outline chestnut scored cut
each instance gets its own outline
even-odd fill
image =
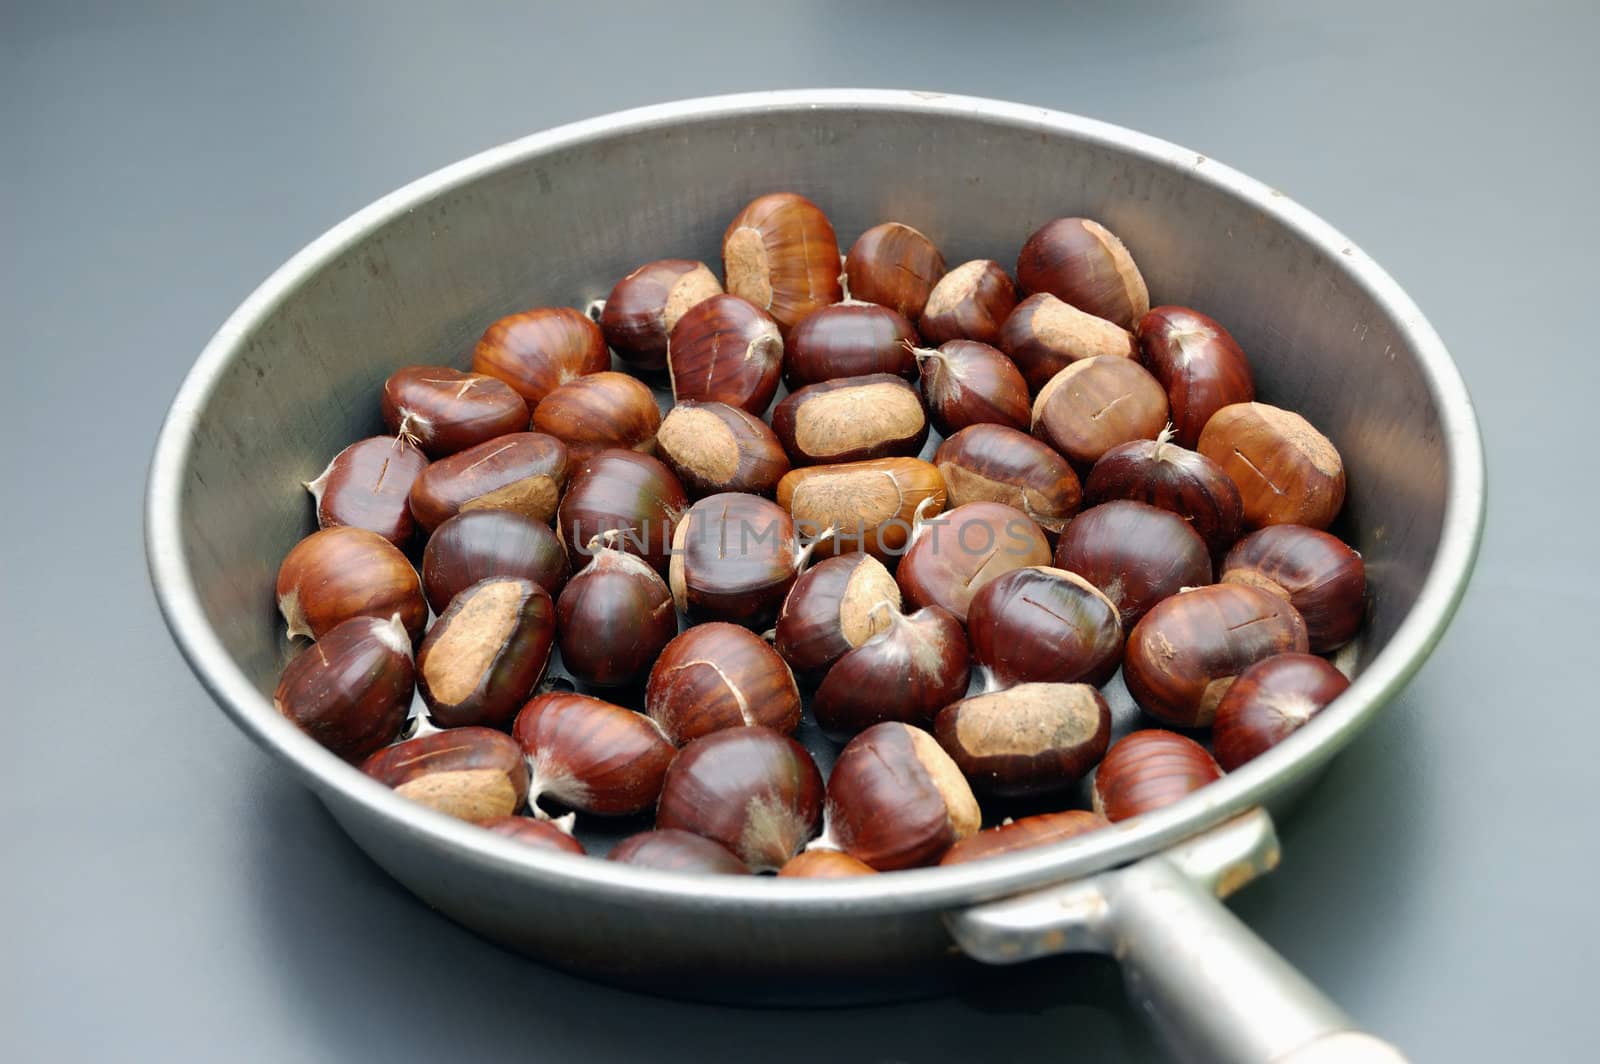
[[[915,458],[897,457],[855,462],[805,467],[791,471],[778,483],[777,503],[789,511],[802,535],[820,539],[817,550],[827,553],[861,550],[883,559],[900,554],[905,547],[917,518],[929,518],[939,513],[945,505],[944,479],[933,465]]]
[[[589,564],[572,578],[557,600],[557,629],[563,665],[579,682],[605,687],[631,684],[645,676],[662,650],[677,635],[678,623],[671,592],[662,577],[642,559],[614,547],[594,545]],[[599,539],[619,539],[618,533],[608,533]]]
[[[1346,485],[1342,461],[1334,445],[1299,414],[1257,401],[1225,406],[1208,420],[1196,448],[1219,465],[1235,483],[1240,491],[1246,525],[1252,529],[1277,524],[1299,524],[1325,530],[1343,507]]]
[[[782,477],[790,471],[790,461],[779,440],[767,424],[744,409],[721,402],[700,402],[684,399],[675,404],[664,419],[657,433],[658,455],[676,475],[690,496],[696,498],[721,492],[740,492],[768,496],[773,494]]]
[[[1218,704],[1213,727],[1213,745],[1216,761],[1227,771],[1233,771],[1279,743],[1301,727],[1347,689],[1350,681],[1328,661],[1311,654],[1285,653],[1263,659],[1242,672]]]
[[[1046,223],[1028,237],[1018,256],[1017,277],[1020,287],[1031,293],[1047,292],[1085,312],[1130,330],[1150,308],[1148,288],[1130,253],[1120,239],[1098,222],[1083,218],[1058,218]]]
[[[886,722],[871,727],[851,740],[842,750],[826,785],[828,837],[839,849],[881,872],[936,863],[953,844],[976,833],[981,825],[981,811],[971,789],[957,766],[929,733],[901,722]]]
[[[974,424],[997,424],[1019,429],[1030,428],[1031,408],[1027,384],[1013,362],[997,349],[976,341],[952,340],[936,348],[919,348],[914,350],[920,369],[920,388],[935,428],[946,437]]]
[[[890,618],[887,626],[838,659],[819,686],[811,704],[817,724],[830,736],[851,736],[886,720],[919,725],[929,724],[941,709],[965,695],[969,681],[969,644],[959,621],[947,611],[934,605],[905,616],[885,601],[874,608]]]
[[[1032,409],[1032,432],[1082,469],[1088,469],[1111,448],[1136,439],[1155,439],[1168,421],[1167,399],[1158,381],[1134,361],[1118,357],[1096,357],[1078,361],[1058,372],[1039,392]]]
[[[788,339],[783,364],[783,381],[792,391],[807,385],[841,378],[886,373],[910,379],[916,375],[916,364],[907,346],[917,337],[911,322],[891,308],[852,299],[813,311],[793,328]]]
[[[1014,283],[1001,265],[991,260],[971,260],[949,271],[933,288],[917,322],[918,329],[927,344],[938,345],[954,340],[963,339],[994,345],[999,343],[1002,326],[1017,304],[1018,297]]]
[[[1114,500],[1136,500],[1166,510],[1186,519],[1214,556],[1219,556],[1238,539],[1243,520],[1242,501],[1233,480],[1211,459],[1171,442],[1170,424],[1154,441],[1136,440],[1111,448],[1095,464],[1084,484],[1085,501],[1091,506]]]
[[[972,598],[967,621],[973,656],[1002,687],[1031,682],[1105,684],[1115,672],[1123,654],[1123,631],[1117,606],[1087,579],[1073,572],[1045,566],[1029,566],[1003,574],[982,587]]]
[[[814,310],[839,302],[842,297],[840,255],[834,230],[822,210],[813,201],[793,192],[779,192],[760,196],[745,206],[733,219],[724,234],[722,245],[727,291],[746,300],[771,315],[786,332]]]
[[[348,618],[365,616],[385,620],[397,613],[413,641],[421,634],[428,615],[418,575],[405,555],[393,544],[376,533],[353,527],[343,526],[317,531],[296,544],[281,562],[276,583],[277,602],[291,639],[302,636],[317,639]]]
[[[398,614],[385,621],[370,617],[351,618],[331,628],[322,638],[296,655],[284,669],[272,700],[277,711],[324,747],[347,761],[357,762],[396,739],[407,719],[414,688],[414,670],[411,641]]]
[[[570,463],[567,448],[559,439],[540,432],[523,432],[502,436],[432,463],[418,476],[410,492],[409,504],[417,523],[430,532],[457,513],[483,509],[512,511],[546,523],[554,514],[569,475]]]
[[[911,545],[899,563],[896,576],[906,602],[916,607],[939,605],[965,624],[973,595],[987,582],[1014,569],[1049,563],[1051,550],[1038,526],[1019,510],[994,502],[973,502],[916,525]]]
[[[1068,810],[1024,817],[978,833],[955,844],[938,863],[942,866],[986,859],[1060,842],[1110,826],[1110,821],[1097,813],[1081,810]]]
[[[640,370],[655,371],[666,367],[669,336],[682,315],[706,299],[723,293],[722,285],[713,272],[703,262],[681,259],[663,259],[643,264],[618,282],[607,297],[599,317],[599,324],[607,343],[623,361]]]
[[[755,726],[767,727],[784,734],[792,734],[800,722],[802,707],[797,683],[786,662],[767,642],[747,629],[723,622],[714,622],[689,629],[666,644],[650,672],[645,695],[645,711],[676,746],[722,729]]]
[[[1078,510],[1081,499],[1080,480],[1068,461],[1049,447],[1025,433],[1000,425],[973,425],[942,441],[932,458],[944,481],[951,508],[975,502],[998,502],[1022,511],[1051,536],[1058,535]]]
[[[615,862],[664,871],[691,874],[720,874],[747,875],[751,870],[724,846],[709,839],[678,829],[658,829],[635,834],[619,842],[607,855],[607,859]]]
[[[1056,546],[1054,566],[1079,574],[1101,591],[1118,609],[1124,630],[1130,632],[1135,624],[1158,603],[1186,588],[1207,585],[1212,581],[1212,566],[1206,546],[1190,525],[1177,515],[1139,501],[1117,500],[1087,509],[1070,523]]]
[[[579,377],[551,391],[534,410],[532,424],[533,430],[546,433],[564,441],[573,463],[581,463],[595,453],[610,448],[630,449],[646,453],[653,453],[662,417],[653,393],[645,384],[627,374],[605,371]]]
[[[411,537],[416,526],[407,501],[411,486],[429,462],[419,449],[396,437],[370,437],[343,448],[316,479],[303,483],[315,502],[318,525],[321,529],[346,526],[367,529],[403,548]]]
[[[1110,743],[1111,717],[1107,702],[1093,686],[1081,683],[1025,683],[1002,690],[973,696],[945,707],[935,722],[934,736],[977,791],[1008,797],[1047,794],[1069,789],[1103,757]]]
[[[921,315],[932,291],[945,273],[945,260],[932,241],[917,229],[899,222],[884,222],[863,232],[850,249],[845,260],[845,274],[850,297],[889,307],[913,322]]]
[[[555,636],[554,606],[549,594],[537,584],[515,577],[490,577],[460,592],[429,631],[417,654],[417,684],[435,725],[447,728],[472,725],[506,727],[543,675]]]
[[[883,563],[868,554],[854,552],[823,560],[800,575],[785,599],[774,630],[774,648],[800,677],[813,682],[843,655],[889,625],[892,612],[898,612],[902,603],[899,587]],[[878,609],[879,603],[888,603],[889,610]]]
[[[475,823],[512,815],[523,806],[528,794],[528,771],[518,744],[504,733],[488,728],[471,726],[435,732],[380,749],[362,763],[361,770],[404,797],[452,817]]]
[[[1084,312],[1047,293],[1030,296],[1018,304],[1002,325],[997,345],[1016,365],[1033,393],[1037,393],[1059,372],[1075,362],[1098,357],[1134,359],[1137,353],[1137,344],[1132,334],[1119,326]]]
[[[772,427],[795,466],[825,463],[840,463],[896,456],[916,456],[926,441],[929,427],[918,393],[900,377],[878,373],[806,385],[780,401],[772,413]]]
[[[578,377],[610,369],[610,353],[599,327],[582,312],[568,307],[536,308],[504,317],[491,324],[475,345],[472,370],[502,380],[521,395],[531,410],[555,388]]]
[[[1140,318],[1135,330],[1142,362],[1167,391],[1176,438],[1183,447],[1194,448],[1205,425],[1216,411],[1230,404],[1252,401],[1255,397],[1252,373],[1241,347],[1220,324],[1198,311],[1178,306],[1155,307]]]
[[[1228,554],[1221,567],[1220,582],[1252,585],[1287,598],[1306,622],[1311,652],[1326,653],[1346,644],[1356,635],[1362,622],[1366,583],[1364,563],[1359,553],[1329,533],[1297,524],[1270,525],[1242,539]]]
[[[712,296],[693,307],[680,318],[670,337],[667,362],[674,401],[720,402],[741,408],[758,417],[766,410],[779,385],[784,343],[777,323],[768,314],[735,294]]]
[[[535,696],[517,715],[511,734],[527,759],[529,804],[535,815],[545,816],[537,804],[541,798],[550,798],[573,810],[605,816],[631,815],[646,811],[655,804],[676,749],[649,718],[633,711],[587,695],[555,692]]]
[[[1093,810],[1114,823],[1173,804],[1209,783],[1221,778],[1224,773],[1202,746],[1183,735],[1159,729],[1134,731],[1113,744],[1098,767],[1092,791]]]
[[[481,373],[464,373],[445,366],[408,366],[397,371],[384,382],[381,399],[381,412],[387,428],[399,438],[417,446],[431,458],[443,457],[502,435],[525,430],[529,423],[529,407],[521,396],[503,381]]]
[[[771,501],[740,493],[724,493],[706,497],[693,505],[675,527],[668,577],[677,607],[694,623],[717,619],[760,629],[772,622],[795,579],[808,560],[811,547],[800,547],[791,515]]]
[[[429,538],[422,559],[422,582],[428,602],[436,614],[442,614],[460,591],[488,577],[521,577],[539,585],[554,597],[559,594],[569,578],[570,568],[564,547],[547,523],[510,510],[482,510],[462,512],[440,524]]]

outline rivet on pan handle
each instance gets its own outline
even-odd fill
[[[1320,1064],[1335,1061],[1357,1064],[1404,1061],[1388,1044],[1352,1030],[1352,1020],[1231,913],[1219,900],[1276,866],[1280,851],[1270,818],[1263,809],[1255,809],[1164,853],[1092,878],[951,914],[946,918],[955,940],[967,954],[985,963],[1007,964],[1063,952],[1100,952],[1119,959],[1131,994],[1182,1059],[1250,1064]]]

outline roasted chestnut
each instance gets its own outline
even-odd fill
[[[913,227],[897,222],[886,222],[865,230],[851,247],[845,259],[845,276],[851,298],[884,305],[914,322],[921,314],[935,285],[945,275],[945,260],[929,238]]]
[[[1125,652],[1123,676],[1130,693],[1143,710],[1165,723],[1182,727],[1210,726],[1219,702],[1239,673],[1261,659],[1285,652],[1306,652],[1308,645],[1305,623],[1287,600],[1257,588],[1236,584],[1219,584],[1191,590],[1159,602],[1133,629]]]
[[[403,796],[454,818],[477,823],[511,815],[524,805],[528,794],[528,769],[517,743],[502,732],[482,727],[464,727],[438,731],[380,749],[363,762],[360,770]]]
[[[772,413],[772,427],[795,466],[823,463],[840,463],[896,456],[914,456],[919,453],[928,436],[928,424],[918,393],[900,377],[879,373],[828,381],[799,388],[779,402]]]
[[[566,830],[553,821],[524,816],[504,816],[480,822],[480,827],[537,849],[582,855],[586,853],[584,846]]]
[[[875,608],[889,616],[889,625],[846,653],[831,667],[813,697],[812,710],[820,728],[835,737],[854,735],[885,720],[927,726],[941,709],[965,695],[969,683],[968,641],[959,621],[948,611],[933,605],[906,616],[885,602]]]
[[[975,425],[959,431],[942,442],[932,458],[943,479],[951,508],[982,501],[1002,503],[1021,511],[1050,535],[1058,535],[1078,509],[1081,497],[1080,481],[1068,461],[1050,448],[1022,432],[1000,425]]]
[[[861,550],[881,558],[897,555],[908,541],[916,516],[931,517],[943,509],[945,501],[944,483],[939,471],[930,463],[913,458],[899,457],[798,468],[785,475],[778,485],[777,502],[789,511],[802,535],[819,539],[818,550],[833,553]]]
[[[789,513],[770,501],[746,494],[724,493],[705,497],[690,508],[674,529],[668,579],[678,608],[694,623],[709,620],[724,620],[759,629],[772,623],[786,594],[809,557],[810,548],[801,548]]]
[[[676,829],[662,829],[638,833],[619,842],[607,855],[608,860],[631,865],[678,873],[747,875],[751,870],[723,845],[690,832]]]
[[[531,776],[528,789],[530,807],[538,815],[544,815],[536,803],[545,796],[579,812],[610,816],[637,814],[653,807],[660,793],[667,768],[677,751],[648,717],[588,695],[554,692],[537,696],[526,704],[515,719],[512,735],[526,757]]]
[[[472,371],[500,379],[517,391],[532,409],[555,388],[580,376],[609,370],[611,356],[600,328],[581,311],[565,307],[537,308],[504,317],[491,324],[475,346]]]
[[[644,264],[619,281],[606,299],[598,320],[606,341],[621,359],[637,369],[651,371],[666,368],[669,335],[683,314],[706,299],[723,293],[722,285],[712,271],[703,263],[694,260],[666,259]]]
[[[886,373],[910,379],[915,376],[917,367],[908,345],[917,338],[914,328],[904,316],[889,307],[851,300],[818,309],[801,320],[789,334],[783,365],[783,380],[790,390],[839,378]]]
[[[1004,855],[1067,840],[1110,825],[1110,821],[1096,813],[1080,810],[1069,810],[1030,816],[1004,823],[992,829],[981,831],[955,844],[938,863],[942,866],[965,863]]]
[[[348,761],[359,761],[394,740],[407,719],[414,688],[414,671],[411,641],[397,614],[386,621],[371,617],[354,617],[330,628],[316,644],[299,652],[285,668],[272,700],[277,711],[328,750]]]
[[[399,546],[404,546],[414,532],[414,520],[407,502],[412,484],[429,463],[420,450],[395,437],[370,437],[344,448],[317,478],[304,484],[315,500],[319,528],[350,526],[373,531]]]
[[[1104,593],[1118,609],[1124,630],[1129,631],[1153,606],[1183,589],[1212,583],[1211,559],[1204,543],[1188,523],[1176,515],[1141,502],[1118,500],[1087,509],[1070,523],[1057,544],[1054,558],[1055,566],[1079,574]]]
[[[949,271],[932,289],[917,324],[920,333],[927,343],[937,345],[958,339],[964,339],[990,344],[999,343],[1002,325],[1016,306],[1018,298],[1015,286],[1003,267],[991,260],[971,260]]]
[[[979,831],[982,811],[960,770],[929,733],[901,722],[884,722],[862,732],[843,747],[827,785],[827,820],[829,837],[841,850],[881,872],[934,863],[955,843]]]
[[[1094,687],[1083,683],[1025,683],[1002,690],[976,695],[947,706],[937,716],[933,734],[976,791],[1007,797],[1028,796],[1058,792],[1073,787],[1104,755],[1110,742],[1111,716],[1107,702]]]
[[[1097,357],[1114,357],[1132,360],[1137,352],[1137,344],[1132,334],[1119,326],[1078,309],[1047,293],[1030,296],[1018,304],[1002,325],[997,345],[1017,366],[1031,390],[1036,393],[1057,373],[1075,362]]]
[[[710,297],[684,313],[672,331],[668,352],[668,367],[674,399],[724,403],[741,408],[758,417],[765,411],[778,387],[785,346],[777,324],[771,316],[735,294]]]
[[[1146,283],[1124,244],[1104,226],[1085,218],[1058,218],[1047,223],[1031,234],[1018,255],[1017,281],[1029,293],[1047,292],[1084,311],[1130,330],[1150,308]]]
[[[1219,556],[1238,539],[1243,519],[1240,493],[1230,477],[1212,460],[1172,442],[1170,426],[1153,440],[1136,440],[1111,448],[1096,462],[1084,484],[1085,501],[1092,506],[1115,500],[1133,500],[1149,504],[1183,517],[1200,536],[1213,556]]]
[[[1347,689],[1350,681],[1327,660],[1310,654],[1286,653],[1264,659],[1242,671],[1218,704],[1213,727],[1213,745],[1216,761],[1227,771],[1233,771],[1286,739]]]
[[[974,657],[1002,687],[1031,682],[1069,684],[1083,682],[1099,687],[1108,681],[1121,663],[1124,635],[1117,606],[1083,576],[1068,570],[1032,565],[1003,574],[983,586],[971,599],[967,624]]]
[[[666,573],[676,524],[689,505],[688,497],[670,469],[651,456],[628,450],[607,450],[596,453],[578,468],[557,513],[557,531],[575,561],[591,553],[595,539],[614,530],[620,533],[620,541],[610,543],[642,558],[660,573]]]
[[[681,400],[666,415],[657,433],[658,454],[693,498],[721,492],[740,492],[771,496],[780,480],[790,469],[790,463],[780,441],[765,422],[741,408],[724,403]]]
[[[737,214],[723,236],[723,254],[727,290],[769,313],[786,332],[814,310],[838,302],[842,297],[839,250],[834,230],[821,209],[809,199],[795,193],[781,192],[759,196]]]
[[[460,592],[430,629],[417,654],[417,683],[435,725],[446,728],[475,725],[503,728],[509,723],[545,672],[555,635],[554,605],[549,594],[537,584],[515,577],[490,577]]]
[[[1194,448],[1209,417],[1224,406],[1254,400],[1253,377],[1243,351],[1228,332],[1214,320],[1194,310],[1177,306],[1154,307],[1139,320],[1135,329],[1140,351],[1140,359],[1166,390],[1176,439],[1183,447]]]
[[[487,577],[520,577],[542,586],[551,596],[558,596],[570,576],[570,567],[562,544],[546,523],[516,512],[503,510],[469,510],[443,521],[429,538],[422,558],[422,582],[427,599],[435,614],[442,614],[459,592]]]
[[[1170,805],[1222,776],[1222,770],[1201,745],[1186,737],[1166,730],[1150,729],[1133,732],[1114,743],[1098,767],[1092,792],[1094,810],[1113,823]]]
[[[528,432],[503,436],[434,462],[415,479],[408,501],[417,523],[430,532],[456,513],[483,509],[512,511],[546,523],[553,517],[571,467],[566,446],[559,440],[544,433]]]
[[[778,870],[816,834],[822,816],[823,780],[809,753],[795,741],[771,729],[753,726],[713,731],[685,745],[668,770],[656,811],[656,829],[683,829],[723,844],[754,871]]]
[[[679,746],[721,729],[761,725],[787,735],[795,731],[801,716],[801,702],[796,680],[782,657],[764,640],[747,629],[732,624],[716,622],[693,627],[669,641],[650,671],[645,697],[645,711],[671,741]]]
[[[421,634],[428,612],[417,573],[400,550],[377,533],[354,527],[335,527],[312,533],[293,547],[280,566],[276,583],[277,604],[286,622],[289,637],[319,638],[340,623],[354,617],[373,617],[384,621],[397,613],[413,641]]]
[[[965,624],[972,596],[986,583],[1011,569],[1048,564],[1051,550],[1038,526],[1018,509],[994,502],[973,502],[917,525],[912,542],[897,570],[897,580],[907,603],[918,608],[935,604],[944,608]]]
[[[891,616],[900,611],[901,597],[898,585],[882,563],[869,555],[857,552],[826,559],[801,574],[786,597],[776,623],[773,646],[796,673],[809,680],[815,680],[850,649],[857,647],[889,625]],[[887,602],[888,610],[876,608]]]
[[[823,848],[804,850],[786,862],[777,872],[779,877],[838,878],[867,874],[876,874],[876,869],[841,851]]]
[[[1081,468],[1088,469],[1111,448],[1135,439],[1156,439],[1168,419],[1166,394],[1154,377],[1135,362],[1125,358],[1102,356],[1076,362],[1056,374],[1039,392],[1032,409],[1033,433]]]
[[[598,547],[587,565],[572,578],[557,600],[557,628],[563,664],[575,679],[594,686],[630,685],[644,676],[662,650],[677,635],[678,623],[671,592],[662,577],[642,559],[616,548]],[[614,531],[601,538],[621,538]]]
[[[649,453],[655,450],[657,433],[662,417],[653,393],[645,384],[626,374],[606,371],[580,377],[553,390],[539,403],[533,414],[532,428],[563,440],[573,463],[580,463],[598,451],[610,448],[630,449]]]
[[[1306,623],[1310,651],[1323,654],[1347,643],[1358,631],[1362,622],[1366,582],[1362,555],[1331,534],[1299,525],[1271,525],[1247,536],[1230,551],[1222,565],[1219,582],[1251,585],[1283,596],[1294,606]]]
[[[431,458],[443,457],[499,436],[525,430],[529,423],[529,405],[505,381],[480,373],[463,373],[445,366],[408,366],[397,371],[385,381],[380,404],[385,425],[398,437],[420,448]]]
[[[1031,418],[1028,388],[1022,376],[1010,359],[988,344],[965,340],[952,340],[936,348],[919,348],[914,350],[920,369],[920,388],[935,428],[947,436],[971,425],[992,423],[1027,430]]]
[[[1197,449],[1220,466],[1239,487],[1246,525],[1252,529],[1275,524],[1300,524],[1319,529],[1327,528],[1342,507],[1345,494],[1345,476],[1340,456],[1331,442],[1298,414],[1266,404],[1253,402],[1226,406],[1213,415],[1202,432]]]

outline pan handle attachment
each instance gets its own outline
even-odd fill
[[[1008,964],[1062,952],[1099,952],[1118,958],[1130,992],[1182,1059],[1250,1064],[1403,1063],[1403,1056],[1384,1042],[1354,1030],[1348,1017],[1219,901],[1278,864],[1279,847],[1270,817],[1259,807],[1157,856],[1084,880],[950,914],[946,919],[961,950],[983,963]]]

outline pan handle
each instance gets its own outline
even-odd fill
[[[1130,992],[1182,1059],[1250,1064],[1384,1064],[1405,1059],[1388,1044],[1352,1029],[1352,1021],[1218,900],[1276,866],[1280,852],[1270,816],[1259,807],[1157,856],[1084,880],[950,914],[947,920],[957,944],[969,955],[985,963],[1007,964],[1063,952],[1099,952],[1118,958]]]

